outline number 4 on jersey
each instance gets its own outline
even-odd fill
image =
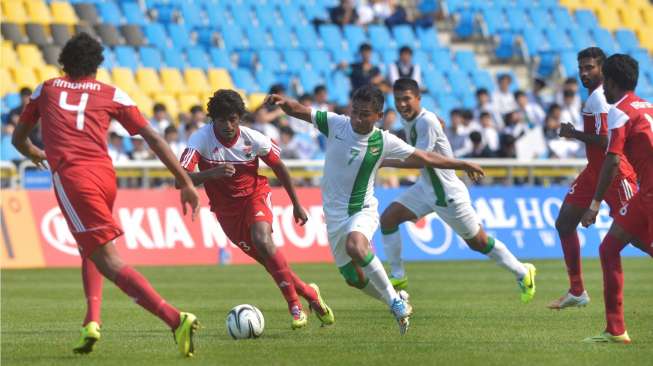
[[[85,110],[88,100],[88,93],[82,93],[80,99],[79,105],[68,104],[67,99],[69,93],[62,91],[60,95],[59,102],[59,106],[63,109],[69,111],[77,112],[76,123],[76,127],[78,130],[82,130],[84,126],[84,114]]]

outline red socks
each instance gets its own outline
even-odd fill
[[[100,314],[102,299],[103,281],[103,277],[95,265],[90,258],[83,258],[82,263],[82,277],[84,290],[87,303],[87,312],[83,323],[83,327],[90,322],[93,321],[100,323]]]
[[[623,274],[620,257],[620,251],[624,248],[627,243],[622,243],[617,239],[608,233],[602,242],[599,249],[602,268],[603,272],[604,292],[604,297],[607,325],[606,331],[613,335],[620,335],[626,332],[623,311]]]
[[[265,260],[265,267],[274,279],[276,284],[277,284],[288,304],[288,308],[291,309],[295,306],[297,306],[301,309],[302,307],[299,301],[295,284],[294,275],[290,269],[281,251],[276,251],[275,254]],[[302,283],[303,284],[302,291],[305,290],[306,285]]]
[[[577,296],[581,295],[584,290],[581,267],[580,245],[578,235],[576,231],[573,231],[572,233],[560,238],[561,242],[570,283],[570,291],[572,295]]]
[[[147,279],[138,272],[129,266],[124,266],[116,276],[115,283],[118,287],[140,305],[144,308],[164,321],[171,329],[175,330],[180,325],[180,314],[178,310],[169,304],[156,292]]]

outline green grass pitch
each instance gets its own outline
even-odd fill
[[[333,265],[294,265],[295,269],[304,280],[318,282],[326,300],[335,311],[336,325],[321,329],[316,317],[311,314],[308,329],[292,331],[285,303],[265,271],[259,266],[140,268],[162,295],[181,309],[197,313],[203,327],[198,335],[198,348],[194,359],[184,360],[177,354],[171,333],[163,323],[134,304],[111,283],[105,282],[102,338],[93,354],[86,356],[72,355],[71,347],[77,338],[85,307],[79,270],[2,270],[2,365],[205,365],[517,365],[647,365],[653,358],[653,264],[649,258],[624,259],[626,320],[633,343],[629,345],[590,345],[580,342],[584,337],[598,334],[604,327],[601,275],[598,260],[584,260],[585,279],[592,301],[587,308],[552,312],[544,306],[568,288],[562,261],[535,261],[538,271],[536,299],[530,304],[522,305],[512,276],[489,262],[425,262],[408,264],[411,297],[415,310],[408,335],[400,337],[396,323],[386,307],[346,285]],[[250,303],[260,308],[265,316],[266,328],[262,338],[235,342],[226,333],[224,321],[229,308],[242,303]]]

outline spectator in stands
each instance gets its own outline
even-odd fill
[[[358,15],[358,19],[357,24],[361,26],[366,26],[369,24],[374,22],[374,10],[372,5],[370,1],[363,0],[358,2],[356,9]]]
[[[491,150],[483,141],[481,133],[478,131],[472,131],[469,135],[470,140],[472,145],[471,151],[464,157],[471,158],[489,158],[494,156]]]
[[[387,27],[393,27],[399,25],[408,23],[408,16],[406,11],[404,7],[398,4],[397,4],[395,0],[381,0],[376,3],[384,3],[385,8],[387,8],[389,12],[389,16],[385,17],[384,22]]]
[[[490,113],[486,111],[481,112],[479,119],[480,129],[481,136],[483,141],[488,148],[494,153],[498,151],[499,147],[499,135],[496,127],[492,117]]]
[[[509,134],[503,134],[500,138],[500,149],[497,156],[503,158],[517,158],[516,149],[516,138]]]
[[[413,63],[413,52],[411,48],[407,46],[402,46],[399,51],[399,59],[394,63],[389,65],[388,74],[389,83],[393,85],[396,80],[400,78],[409,78],[414,80],[423,88],[422,81],[421,70],[419,65]]]
[[[509,135],[513,136],[516,140],[520,138],[525,135],[528,130],[528,128],[524,121],[523,114],[519,111],[515,110],[504,115],[504,127],[502,130],[502,135]]]
[[[357,23],[358,19],[358,14],[352,0],[340,0],[340,4],[337,6],[329,9],[329,15],[332,23],[342,26],[349,24],[353,24]]]
[[[529,102],[539,105],[542,110],[547,110],[549,104],[543,94],[543,91],[546,87],[546,80],[539,78],[535,78],[533,81],[533,86],[532,90],[528,94]]]
[[[258,121],[262,123],[272,123],[275,125],[280,125],[280,117],[285,115],[279,107],[275,105],[266,105],[264,104],[258,108],[255,112],[254,117],[254,122]],[[284,96],[286,95],[286,87],[282,84],[275,84],[270,87],[268,94],[278,94]]]
[[[476,100],[476,106],[474,111],[474,115],[476,119],[480,119],[480,115],[484,112],[488,112],[493,120],[494,118],[495,125],[502,125],[502,121],[499,114],[497,114],[494,104],[492,103],[489,91],[485,88],[478,88],[475,94]]]
[[[494,105],[494,108],[498,114],[502,116],[517,109],[517,105],[513,93],[509,90],[512,83],[512,76],[509,74],[501,74],[498,78],[498,84],[499,88],[494,93],[492,97],[492,101]]]
[[[372,46],[367,43],[363,43],[359,48],[360,61],[349,66],[349,73],[352,90],[356,90],[362,86],[369,84],[379,85],[383,81],[383,77],[379,68],[371,63],[372,52]],[[346,67],[346,63],[340,66],[342,67]]]
[[[551,106],[547,114],[545,125],[543,132],[546,143],[549,158],[568,158],[575,157],[584,151],[580,143],[576,140],[564,138],[559,136],[563,114],[560,106],[554,103]]]
[[[545,119],[545,123],[543,129],[544,136],[546,140],[558,139],[559,135],[559,131],[561,126],[561,109],[559,105],[554,102],[549,108]]]
[[[312,125],[306,123],[305,121],[289,116],[287,125],[296,133],[302,133],[310,135],[313,138],[317,138],[318,132]],[[311,107],[314,103],[313,97],[309,94],[305,94],[299,97],[298,102],[305,106]]]
[[[108,153],[111,159],[114,164],[116,163],[129,161],[129,158],[125,152],[123,142],[123,137],[112,131],[109,136],[109,140]]]
[[[207,116],[201,105],[196,105],[190,108],[190,123],[197,124],[198,128],[199,128],[203,127],[206,123],[207,119]]]
[[[180,136],[177,140],[181,141],[184,146],[184,148],[187,144],[188,140],[193,133],[198,130],[197,126],[193,124],[185,124],[187,125],[183,125],[184,131],[184,137]],[[183,148],[181,151],[183,152]],[[165,134],[164,137],[165,139]]]
[[[139,135],[131,136],[132,150],[129,156],[131,160],[141,161],[146,160],[154,159],[154,155],[147,145],[145,143],[144,139]]]
[[[576,101],[577,96],[573,90],[565,90],[563,93],[563,98],[561,108],[561,120],[564,122],[572,123],[577,130],[582,130],[584,129],[582,117],[580,108]]]
[[[463,157],[471,151],[471,142],[469,139],[469,135],[471,131],[465,124],[465,120],[463,117],[463,110],[457,109],[453,109],[450,113],[450,120],[451,124],[447,134],[455,157]]]
[[[333,106],[328,100],[328,92],[326,86],[322,85],[319,85],[314,88],[313,93],[313,107],[319,110],[328,111],[333,111]]]
[[[572,108],[580,113],[581,107],[581,99],[579,93],[579,87],[577,79],[574,77],[570,77],[564,80],[561,90],[557,92],[555,102],[562,106],[565,102],[565,93],[574,95],[573,100],[570,104],[572,104]]]
[[[279,141],[280,135],[278,127],[272,123],[274,122],[266,117],[270,115],[266,110],[266,106],[262,104],[255,113],[255,120],[252,126],[252,128],[260,132],[266,136],[276,141]],[[279,116],[284,115],[280,108],[281,113]]]
[[[153,111],[152,118],[150,122],[154,129],[163,135],[164,130],[171,125],[167,111],[166,106],[161,103],[156,103],[153,107]]]
[[[9,111],[8,118],[9,123],[17,125],[20,115],[25,107],[29,101],[32,93],[31,89],[27,87],[24,87],[20,89],[19,95],[20,93],[21,104],[14,108]]]
[[[279,148],[280,146],[281,152],[280,157],[283,159],[298,159],[298,153],[292,143],[293,138],[295,134],[292,128],[288,126],[284,126],[279,129],[280,131]]]
[[[519,90],[514,93],[515,99],[517,103],[518,109],[521,112],[525,119],[525,121],[529,128],[537,127],[541,127],[543,125],[545,117],[545,112],[538,104],[530,102],[526,94],[523,91]]]
[[[178,129],[174,126],[168,126],[164,132],[164,139],[170,148],[177,157],[180,158],[186,146],[186,144],[180,142]],[[193,126],[193,128],[196,128],[195,125],[187,125],[189,126]]]
[[[2,126],[0,145],[0,160],[11,161],[19,161],[25,159],[16,149],[11,142],[12,137],[15,127],[15,125],[11,123],[7,123]]]

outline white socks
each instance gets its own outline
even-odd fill
[[[402,243],[399,229],[397,228],[396,230],[390,233],[383,233],[382,237],[383,241],[384,248],[387,259],[391,267],[391,273],[394,278],[403,278],[405,275],[405,271],[402,259],[401,258]]]
[[[394,299],[398,297],[397,293],[390,282],[389,279],[381,262],[375,255],[370,253],[373,258],[367,265],[361,267],[365,275],[369,281],[368,285],[362,290],[367,294],[375,298],[379,299],[378,295],[387,305],[391,306]],[[368,289],[368,287],[373,287],[377,295],[370,294],[372,289]]]
[[[528,272],[527,268],[518,260],[516,258],[500,240],[492,237],[488,237],[488,246],[493,245],[492,249],[485,254],[489,257],[495,260],[498,265],[508,270],[514,274],[518,280],[522,279]]]

